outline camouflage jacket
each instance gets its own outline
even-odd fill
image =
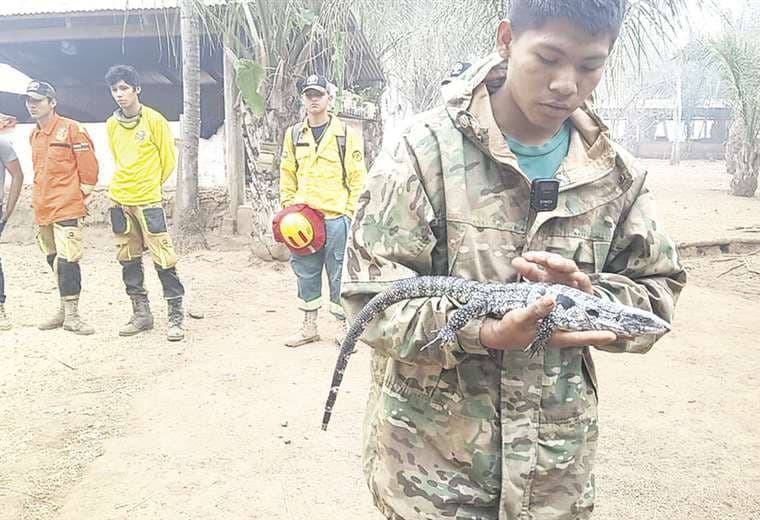
[[[446,106],[421,115],[408,125],[397,143],[383,150],[369,176],[350,235],[343,277],[343,300],[350,315],[355,315],[369,298],[397,279],[424,274],[447,274],[482,281],[515,281],[511,260],[525,250],[547,250],[571,258],[591,276],[598,295],[652,311],[670,321],[685,278],[673,241],[666,235],[656,215],[655,199],[645,185],[646,173],[607,137],[605,128],[589,109],[574,113],[570,152],[556,175],[562,186],[557,210],[532,216],[529,211],[529,185],[493,118],[485,75],[501,61],[491,56],[445,87],[449,100]],[[365,426],[364,470],[376,504],[389,519],[545,520],[587,518],[593,508],[594,492],[592,465],[598,436],[596,386],[593,366],[588,348],[547,349],[540,360],[530,359],[523,352],[507,352],[492,358],[479,342],[480,322],[473,321],[458,334],[458,344],[447,349],[422,349],[458,303],[443,297],[411,300],[394,305],[368,326],[363,339],[374,348],[372,385]],[[646,352],[652,345],[644,340],[615,344],[605,349],[617,352]]]

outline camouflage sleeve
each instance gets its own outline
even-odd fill
[[[669,322],[673,319],[676,302],[681,291],[686,282],[686,273],[680,261],[674,241],[667,235],[661,222],[658,218],[654,195],[643,185],[624,218],[620,221],[614,235],[609,253],[602,273],[592,275],[592,283],[599,296],[652,312]],[[644,353],[650,350],[656,340],[650,337],[642,337],[632,341],[622,341],[600,348],[610,352],[625,352]]]
[[[349,317],[354,317],[371,298],[397,280],[422,275],[433,274],[432,254],[437,241],[431,227],[434,211],[421,183],[416,160],[410,152],[407,141],[403,139],[391,150],[383,150],[368,175],[366,189],[359,201],[355,218],[348,241],[342,285],[343,302]],[[487,354],[479,342],[479,331],[482,320],[472,320],[458,335],[459,343],[440,348],[421,349],[445,323],[449,313],[456,309],[457,303],[446,297],[410,299],[391,306],[368,325],[362,337],[363,341],[393,359],[410,364],[432,364],[450,368],[458,364],[468,354]]]

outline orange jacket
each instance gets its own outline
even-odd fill
[[[64,220],[84,217],[86,213],[83,197],[96,185],[99,169],[92,141],[86,130],[77,122],[54,113],[45,128],[38,127],[33,130],[30,137],[34,175],[34,185],[32,202],[36,224],[47,225]]]

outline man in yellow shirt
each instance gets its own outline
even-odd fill
[[[321,298],[323,268],[327,271],[330,293],[330,311],[336,318],[340,329],[335,341],[341,343],[347,329],[346,319],[340,298],[341,274],[348,230],[362,190],[366,173],[362,136],[327,111],[333,98],[328,92],[328,82],[323,76],[313,75],[307,78],[302,87],[302,98],[307,115],[304,121],[289,128],[285,134],[280,169],[280,200],[283,208],[296,204],[305,204],[324,214],[326,237],[324,246],[315,253],[304,256],[291,255],[291,265],[297,277],[299,310],[304,311],[304,320],[299,330],[284,341],[287,347],[296,347],[319,340],[316,320]]]
[[[185,291],[176,271],[177,258],[168,230],[162,203],[162,186],[173,172],[176,164],[174,140],[166,119],[158,112],[140,103],[139,96],[141,90],[139,73],[132,67],[127,65],[114,65],[105,76],[112,95],[119,107],[107,121],[108,141],[116,166],[108,193],[115,205],[110,209],[112,228],[116,237],[117,257],[122,266],[123,280],[132,302],[133,313],[129,321],[118,333],[122,336],[132,336],[153,328],[154,323],[144,282],[142,259],[143,251],[149,251],[163,289],[164,297],[168,303],[168,329],[167,336],[170,341],[181,341],[184,337],[184,316],[182,302]]]

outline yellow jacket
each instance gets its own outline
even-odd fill
[[[161,202],[162,197],[161,187],[176,168],[176,153],[174,139],[166,119],[157,111],[143,104],[141,111],[141,117],[135,128],[127,128],[118,122],[114,115],[107,120],[108,141],[116,166],[109,190],[110,198],[121,205],[136,206]]]
[[[280,200],[282,208],[302,202],[324,213],[326,218],[333,218],[343,215],[353,217],[359,197],[363,189],[367,171],[364,159],[362,136],[349,127],[333,115],[318,147],[306,119],[303,123],[296,147],[294,146],[291,126],[285,135],[280,166]],[[345,135],[345,185],[339,151],[337,137]]]

